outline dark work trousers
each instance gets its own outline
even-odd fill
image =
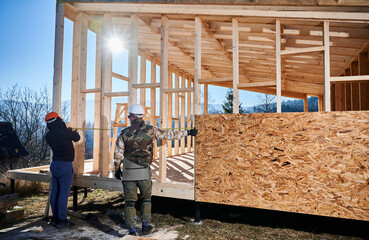
[[[53,215],[53,218],[61,220],[67,220],[67,204],[73,178],[73,161],[52,161],[50,166],[50,170],[52,174],[52,184],[51,197],[50,201]]]

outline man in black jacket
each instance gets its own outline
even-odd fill
[[[52,174],[52,187],[50,200],[53,216],[53,220],[49,223],[57,228],[65,228],[75,225],[67,220],[67,203],[73,178],[73,170],[74,150],[73,141],[76,142],[80,140],[79,134],[71,129],[66,127],[66,125],[60,116],[54,112],[50,112],[45,117],[45,121],[49,130],[46,135],[46,140],[53,152],[53,158],[50,166],[50,170]]]

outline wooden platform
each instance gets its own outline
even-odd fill
[[[152,163],[153,183],[153,195],[158,196],[194,200],[194,153],[187,153],[186,154],[170,157],[167,158],[167,177],[166,182],[159,183],[158,174],[159,168],[157,159]],[[82,175],[77,175],[73,181],[73,185],[81,187],[95,188],[118,191],[122,191],[122,186],[121,181],[116,180],[113,175],[113,171],[111,170],[108,177],[101,177],[97,174],[91,173],[93,160],[85,160],[85,167],[84,165],[85,173]],[[7,178],[40,182],[49,182],[49,165],[44,165],[44,166],[29,168],[7,171]]]

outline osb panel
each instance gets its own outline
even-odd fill
[[[206,115],[196,116],[196,127],[199,131],[196,137],[195,191],[195,199],[199,201],[251,207],[328,216],[364,220],[369,221],[369,112],[333,112],[329,113],[282,113],[219,115]]]

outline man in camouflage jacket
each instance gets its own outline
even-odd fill
[[[142,198],[141,210],[142,214],[141,218],[142,222],[142,234],[145,235],[151,232],[152,228],[148,223],[151,219],[151,193],[152,186],[150,166],[153,160],[153,139],[178,140],[187,135],[195,136],[197,133],[197,129],[185,130],[163,130],[154,126],[145,124],[143,119],[144,111],[142,107],[138,104],[133,104],[130,108],[128,117],[132,125],[122,130],[116,142],[114,154],[115,177],[122,180],[125,200],[125,206],[124,211],[126,224],[129,228],[129,235],[136,235],[135,222],[136,216],[135,203],[137,200],[137,187],[139,188]],[[123,172],[119,169],[123,162]]]

